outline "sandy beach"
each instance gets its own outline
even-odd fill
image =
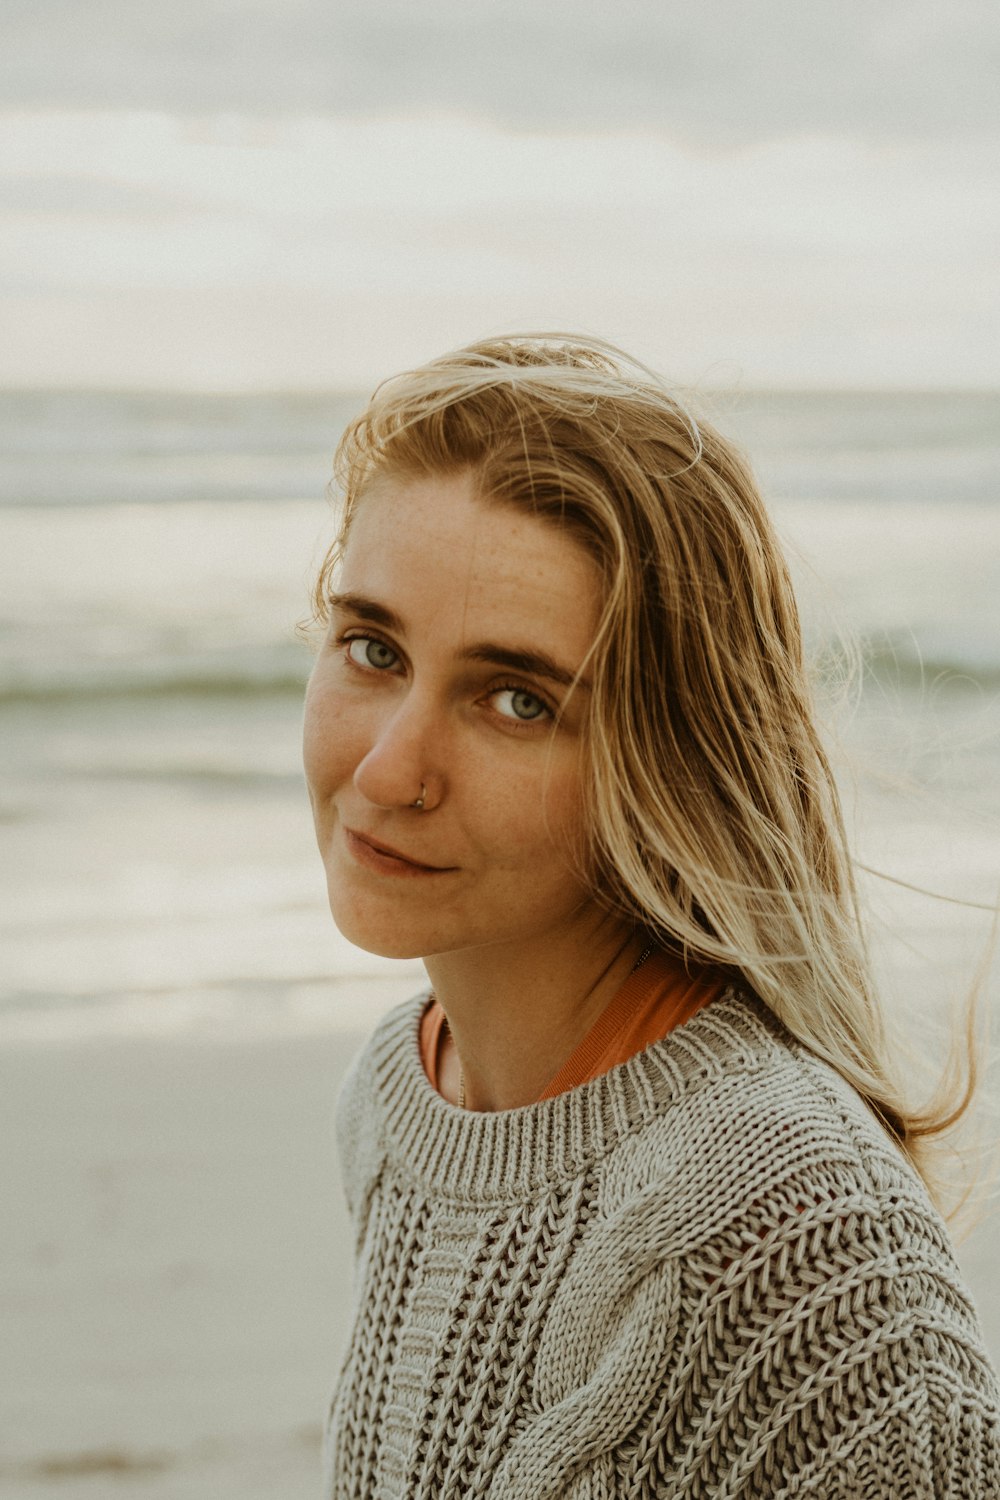
[[[6,1412],[0,1494],[34,1500],[92,1496],[285,1500],[318,1495],[321,1422],[349,1309],[351,1249],[332,1147],[331,1110],[337,1083],[361,1037],[333,1033],[281,1037],[139,1038],[7,1044],[0,1051],[3,1198],[8,1226],[0,1268]]]
[[[297,1500],[318,1496],[321,1423],[349,1314],[351,1243],[332,1147],[331,1116],[336,1087],[362,1034],[313,1029],[286,1036],[232,1029],[195,1036],[127,1036],[39,1042],[7,1039],[0,1050],[0,1140],[8,1231],[0,1267],[7,1418],[0,1492],[14,1500],[140,1500]],[[992,1265],[997,1219],[982,1225],[960,1252],[996,1359],[1000,1354],[1000,1298]]]

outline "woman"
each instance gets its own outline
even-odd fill
[[[739,457],[710,427],[696,424],[649,373],[601,343],[518,337],[470,347],[384,384],[342,440],[338,465],[346,500],[341,537],[317,584],[317,608],[330,627],[309,684],[305,737],[307,774],[334,919],[348,939],[381,955],[424,958],[432,991],[389,1015],[350,1074],[338,1110],[341,1161],[357,1238],[357,1316],[331,1412],[327,1494],[340,1497],[839,1497],[914,1500],[1000,1496],[997,1384],[940,1218],[926,1190],[927,1146],[950,1112],[916,1114],[899,1084],[869,977],[836,791],[815,729],[790,581],[753,480]]]

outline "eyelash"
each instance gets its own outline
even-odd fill
[[[357,668],[383,674],[390,671],[390,668],[378,668],[369,664],[365,665],[357,662],[351,657],[349,648],[354,641],[362,641],[371,642],[382,646],[398,658],[399,654],[393,646],[379,636],[369,632],[346,632],[337,636],[336,644],[341,650],[348,664]]]
[[[542,695],[516,681],[497,683],[487,695],[490,699],[503,692],[520,693],[538,703],[544,712],[530,719],[520,719],[515,716],[499,715],[507,725],[526,730],[531,729],[542,723],[552,723],[556,718],[556,712]],[[381,645],[398,657],[397,649],[374,632],[345,632],[336,636],[336,645],[341,650],[348,665],[362,671],[371,671],[377,675],[390,673],[391,668],[366,667],[354,661],[350,654],[349,647],[353,641],[371,641]]]
[[[555,714],[552,708],[536,691],[525,688],[522,684],[514,682],[496,684],[488,696],[493,697],[502,692],[518,693],[537,702],[544,712],[529,719],[521,719],[516,716],[501,715],[505,722],[526,728],[534,727],[540,724],[553,722]]]

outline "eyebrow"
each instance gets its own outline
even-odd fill
[[[562,686],[589,689],[590,684],[562,665],[546,653],[535,650],[521,650],[487,641],[468,646],[461,654],[465,660],[500,666],[521,674],[541,677]],[[363,595],[354,592],[340,593],[333,592],[329,596],[329,605],[333,610],[352,615],[401,635],[406,634],[402,618],[388,607]]]

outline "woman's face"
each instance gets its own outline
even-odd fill
[[[393,957],[424,957],[483,945],[543,943],[559,928],[564,935],[595,916],[595,904],[575,871],[585,853],[581,766],[588,687],[568,688],[595,637],[600,587],[596,567],[577,542],[534,516],[476,499],[468,475],[414,480],[379,479],[366,494],[353,517],[328,629],[307,692],[304,743],[306,773],[334,919],[346,938],[370,951]],[[424,809],[413,807],[424,788]]]

